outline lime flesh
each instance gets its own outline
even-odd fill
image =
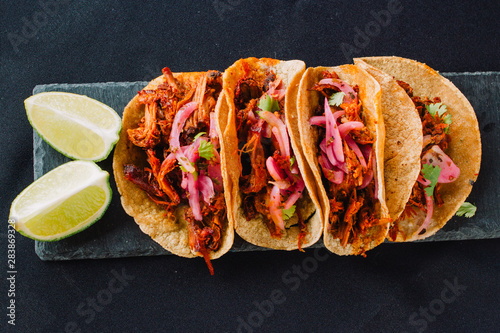
[[[53,241],[68,237],[87,228],[102,217],[111,200],[111,190],[109,184],[109,174],[98,167],[95,163],[87,161],[73,161],[62,165],[43,176],[26,188],[12,203],[9,220],[14,221],[16,230],[28,237],[42,241]]]
[[[38,134],[55,149],[67,156],[74,159],[98,161],[106,158],[117,141],[119,132],[121,128],[121,119],[112,108],[100,102],[82,95],[60,92],[47,92],[34,95],[25,100],[25,105],[29,121]]]

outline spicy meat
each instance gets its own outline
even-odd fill
[[[128,140],[134,145],[143,149],[146,167],[141,168],[132,164],[124,166],[124,177],[147,193],[152,200],[165,209],[165,215],[175,218],[175,210],[182,205],[189,207],[184,210],[184,217],[188,224],[189,243],[192,251],[204,257],[212,275],[213,269],[210,263],[210,251],[217,251],[221,245],[221,236],[227,223],[225,203],[221,185],[217,135],[211,122],[214,118],[216,101],[222,89],[222,77],[219,71],[210,71],[199,75],[195,81],[186,79],[182,76],[176,76],[167,68],[163,68],[163,81],[154,89],[142,90],[138,95],[138,99],[144,108],[144,116],[136,127],[127,131]],[[180,168],[180,162],[189,161],[192,171]],[[177,116],[181,112],[189,112],[181,119]],[[171,146],[171,142],[176,142],[175,146]]]
[[[375,192],[374,161],[374,152],[373,145],[375,139],[364,123],[363,105],[357,96],[359,92],[358,86],[351,87],[347,83],[340,80],[337,73],[324,71],[320,80],[311,89],[321,93],[320,101],[325,103],[319,103],[313,124],[318,126],[318,157],[323,173],[322,181],[329,198],[330,212],[326,228],[334,238],[339,239],[340,245],[344,247],[355,242],[361,237],[365,235],[369,228],[380,223],[387,223],[386,219],[380,219],[375,209],[378,199]],[[334,142],[340,139],[342,143],[334,148]],[[346,134],[346,128],[352,128]],[[341,135],[336,137],[335,132]],[[328,123],[329,116],[332,120]]]

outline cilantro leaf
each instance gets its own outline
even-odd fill
[[[258,106],[261,110],[266,111],[274,112],[275,111],[279,111],[279,106],[278,101],[266,93],[258,102]]]
[[[432,116],[436,117],[436,115],[437,113],[440,118],[447,110],[447,106],[442,103],[434,103],[426,105],[425,106],[427,110]]]
[[[468,202],[464,202],[461,206],[456,213],[457,216],[464,216],[468,218],[469,218],[475,215],[477,208],[477,207],[472,204]]]
[[[448,133],[449,129],[449,126],[452,122],[452,118],[450,114],[446,114],[443,118],[443,116],[447,111],[447,107],[445,104],[441,103],[434,103],[425,106],[427,110],[435,119],[439,118],[441,119],[443,123],[448,125],[444,130],[445,133]]]
[[[433,192],[438,180],[441,170],[442,169],[438,166],[433,166],[429,164],[423,164],[422,169],[421,171],[424,178],[431,182],[431,184],[424,189],[426,193],[429,197],[433,196]]]
[[[451,116],[452,115],[448,114],[442,119],[444,124],[450,125],[452,122]],[[444,131],[447,134],[449,130],[449,126],[447,126]]]
[[[208,134],[205,132],[200,132],[194,137],[193,141],[194,141],[200,137],[205,134]]]
[[[294,205],[293,205],[288,209],[282,209],[283,219],[286,220],[290,219],[295,213],[296,206]]]
[[[292,158],[291,156],[290,163],[290,167],[293,167],[294,164],[296,159],[294,155]]]
[[[200,157],[204,158],[207,160],[211,160],[214,156],[212,143],[203,140],[202,142],[201,140],[198,150]]]
[[[344,92],[338,92],[331,95],[328,101],[329,105],[334,106],[340,106],[343,102],[343,101],[345,94]]]

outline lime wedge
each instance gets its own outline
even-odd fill
[[[62,92],[46,92],[34,95],[25,100],[25,105],[29,121],[38,134],[55,149],[67,156],[74,159],[100,161],[106,158],[117,141],[121,127],[121,119],[113,109],[102,103],[86,96]]]
[[[20,193],[12,203],[9,218],[9,222],[14,224],[17,231],[27,237],[42,241],[53,241],[65,238],[85,229],[101,218],[110,203],[111,197],[111,191],[109,183],[109,174],[98,167],[95,163],[87,161],[73,161],[64,164],[49,172],[37,180]]]

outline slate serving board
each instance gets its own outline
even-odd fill
[[[442,229],[433,236],[422,241],[435,241],[500,238],[500,210],[497,205],[500,200],[500,168],[498,168],[500,147],[500,72],[480,72],[476,73],[441,73],[450,79],[467,97],[476,111],[482,138],[483,150],[481,172],[468,200],[478,206],[477,214],[473,218],[455,217]],[[113,192],[111,204],[102,219],[86,230],[69,238],[56,242],[35,242],[35,251],[42,260],[58,260],[110,258],[122,257],[161,255],[170,254],[148,236],[142,233],[131,217],[126,214],[122,208],[112,173],[112,154],[104,161],[97,164],[110,173],[110,180]],[[110,106],[121,115],[125,106],[148,82],[110,82],[108,83],[78,84],[60,84],[38,85],[33,90],[33,94],[49,91],[63,91],[86,95]],[[34,132],[34,178],[36,179],[56,167],[70,160],[53,149]],[[267,250],[252,245],[236,236],[232,251],[252,251]],[[321,242],[314,245],[314,247],[323,246]]]

